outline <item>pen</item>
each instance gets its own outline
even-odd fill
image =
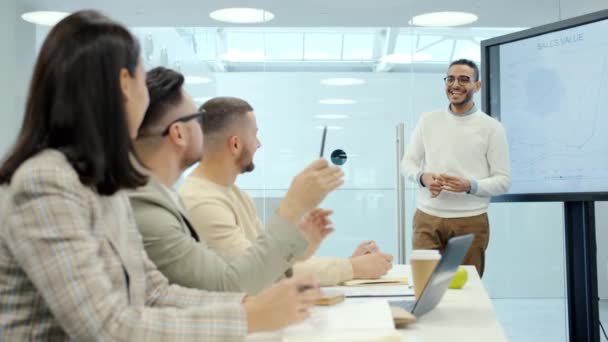
[[[324,126],[322,137],[321,147],[320,152],[320,158],[322,158],[324,154],[324,150],[326,137],[327,133],[327,126]]]

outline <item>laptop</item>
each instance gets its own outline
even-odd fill
[[[469,234],[452,238],[448,241],[447,245],[440,261],[430,277],[418,301],[389,301],[390,306],[398,307],[407,311],[418,317],[420,317],[435,308],[440,301],[447,290],[452,279],[458,268],[461,264],[474,238],[474,234]]]

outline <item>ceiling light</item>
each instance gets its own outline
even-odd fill
[[[472,13],[466,12],[433,12],[414,16],[409,22],[410,25],[430,27],[444,27],[457,26],[469,24],[474,22],[478,20],[478,16]]]
[[[317,126],[316,125],[316,129],[322,130],[326,127],[327,127],[328,130],[341,130],[345,128],[341,126]]]
[[[26,21],[32,23],[47,26],[53,26],[70,14],[66,12],[50,11],[35,11],[33,12],[28,12],[21,15],[21,18]]]
[[[216,10],[208,14],[212,19],[223,22],[242,24],[261,23],[270,21],[274,18],[274,14],[268,11],[262,9],[250,8],[226,8],[222,9]]]
[[[365,83],[365,80],[357,78],[330,78],[328,79],[324,79],[320,81],[322,85],[337,86],[343,86],[360,85]]]
[[[413,62],[427,61],[432,60],[432,55],[428,53],[419,52],[414,54],[413,59],[411,54],[407,53],[406,54],[402,53],[397,53],[388,55],[383,57],[382,61],[386,63],[401,64],[409,64]]]
[[[221,60],[232,62],[238,62],[257,61],[261,61],[265,59],[265,55],[263,51],[259,50],[251,51],[229,50],[228,52],[224,53],[219,56]]]
[[[203,84],[210,83],[211,81],[211,79],[205,77],[195,76],[185,76],[185,83],[188,84],[192,85],[199,84]]]
[[[353,104],[357,101],[355,101],[351,99],[341,99],[337,98],[339,99],[324,99],[319,101],[319,103],[323,104],[338,105],[342,105]]]
[[[321,119],[345,119],[349,117],[348,115],[340,114],[323,114],[319,115],[315,115],[316,118]]]

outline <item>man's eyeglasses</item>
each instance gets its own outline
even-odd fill
[[[448,77],[444,77],[444,80],[447,85],[451,85],[454,84],[455,81],[459,81],[457,82],[462,85],[467,85],[471,83],[472,81],[470,77],[468,76],[460,76],[456,77],[452,76],[446,76]]]
[[[199,112],[191,114],[190,114],[183,117],[177,119],[168,124],[168,125],[165,130],[164,129],[160,136],[165,136],[169,134],[169,129],[170,131],[171,126],[178,122],[187,122],[194,119],[197,119],[202,129],[203,121],[203,116],[204,112]]]

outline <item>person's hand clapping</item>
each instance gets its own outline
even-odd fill
[[[421,177],[421,181],[423,184],[429,191],[431,195],[431,198],[434,198],[438,196],[442,190],[442,185],[438,174],[432,173],[423,173]]]
[[[279,214],[294,224],[298,224],[304,215],[318,206],[321,201],[332,191],[343,184],[343,171],[338,167],[329,165],[326,159],[318,159],[305,168],[304,170],[294,177],[286,195],[281,204],[278,210]]]
[[[454,192],[470,192],[471,188],[471,185],[468,179],[452,176],[445,174],[440,174],[438,178],[439,183],[441,184],[441,189]]]
[[[333,211],[316,208],[308,214],[302,222],[297,226],[308,240],[309,244],[301,259],[305,260],[311,257],[319,247],[322,241],[335,230],[331,226],[332,222],[329,218]]]

